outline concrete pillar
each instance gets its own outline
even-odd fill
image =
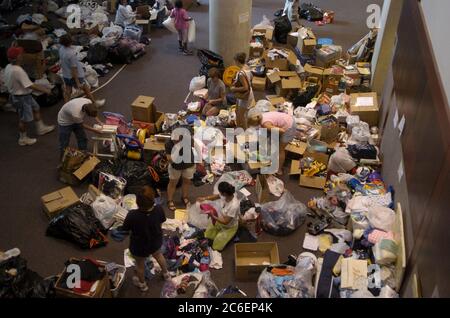
[[[250,33],[252,17],[252,0],[209,0],[209,49],[223,56],[226,66],[233,64],[233,58],[236,53],[241,52],[245,52],[248,54],[249,49]]]
[[[384,85],[393,56],[398,25],[403,5],[403,0],[384,0],[381,19],[380,28],[375,47],[372,62],[372,90],[376,92],[380,97],[382,94]]]

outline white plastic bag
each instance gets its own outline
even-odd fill
[[[90,86],[94,88],[98,87],[99,85],[98,77],[99,77],[97,72],[94,70],[92,66],[86,63],[84,67],[85,67],[85,77]]]
[[[369,208],[368,213],[368,217],[370,224],[373,228],[379,229],[387,232],[392,231],[395,221],[395,212],[391,209],[386,207],[380,206],[374,206]]]
[[[118,206],[113,199],[109,197],[104,195],[100,195],[92,204],[93,211],[95,216],[102,224],[106,229],[112,226],[115,220],[114,219],[115,214],[118,212]]]
[[[271,22],[267,17],[266,15],[263,15],[263,18],[261,22],[257,24],[252,28],[257,29],[259,29],[274,28],[274,27]]]
[[[269,112],[272,105],[269,101],[265,100],[259,100],[254,107],[249,110],[247,114],[248,117],[254,117],[266,112]]]
[[[188,38],[188,42],[191,43],[195,42],[196,38],[196,24],[194,20],[190,20],[192,21],[189,21]]]
[[[203,88],[206,86],[206,78],[204,75],[202,76],[195,77],[191,80],[189,88],[190,92],[194,92]]]
[[[188,224],[192,225],[200,229],[206,229],[209,223],[208,216],[207,214],[202,213],[199,202],[195,202],[197,203],[191,205],[188,209]],[[202,202],[202,204],[214,204],[214,202],[210,201],[204,201],[206,202]]]
[[[175,27],[175,23],[173,18],[169,17],[163,22],[163,26],[167,28],[167,29],[173,33],[178,33]]]
[[[283,193],[285,188],[284,185],[283,181],[279,179],[272,175],[271,175],[267,177],[267,181],[269,189],[270,192],[274,195],[278,197],[280,197]]]

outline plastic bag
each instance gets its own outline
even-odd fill
[[[328,168],[335,173],[345,173],[352,170],[355,166],[356,168],[356,163],[346,148],[343,147],[339,147],[330,157]]]
[[[113,225],[114,221],[114,217],[117,212],[119,207],[113,199],[104,195],[99,195],[92,204],[92,208],[96,217],[102,224],[105,228],[109,228]]]
[[[20,256],[16,256],[2,262],[0,262],[0,299],[11,298],[47,298],[53,296],[54,290],[54,282],[51,280],[45,280],[35,272],[27,268],[27,261]],[[12,275],[8,272],[11,270],[15,270],[16,274]]]
[[[107,173],[101,172],[99,176],[99,183],[98,188],[101,192],[110,197],[114,199],[117,199],[123,196],[126,185],[126,180]]]
[[[206,229],[209,223],[208,216],[209,215],[204,214],[200,208],[200,204],[201,203],[197,202],[196,203],[191,205],[188,209],[188,224],[189,224],[196,227],[200,229]],[[203,202],[203,203],[207,204],[206,203],[210,204],[212,203],[211,201]]]
[[[350,140],[355,142],[358,143],[368,143],[371,137],[370,129],[369,125],[365,122],[359,122],[359,123],[353,126],[351,131],[352,131]]]
[[[222,175],[216,183],[214,187],[214,193],[217,194],[219,193],[218,189],[218,185],[222,182],[226,182],[234,186],[236,192],[240,193],[238,191],[247,185],[253,184],[253,179],[251,175],[245,170],[239,170],[241,171],[236,171],[228,172]]]
[[[188,38],[188,42],[191,43],[195,42],[196,40],[196,24],[194,20],[190,20],[192,21],[189,21]]]
[[[121,165],[121,170],[119,175],[126,180],[126,186],[125,193],[134,193],[136,188],[139,188],[146,185],[152,185],[153,179],[148,168],[148,166],[145,162],[139,161],[129,160],[125,160]]]
[[[185,293],[190,285],[194,286],[194,291],[191,298],[215,298],[219,291],[216,285],[211,278],[210,272],[209,272],[197,273],[189,273],[177,276],[166,282],[163,287],[161,293],[161,298],[171,298],[182,297],[183,295],[190,296]]]
[[[110,26],[109,27],[105,27],[102,31],[103,37],[113,37],[117,38],[117,39],[121,37],[123,33],[123,30],[121,26],[115,25],[111,22]]]
[[[267,177],[267,182],[269,187],[269,191],[274,195],[278,197],[280,197],[284,191],[285,188],[284,185],[283,181],[279,179],[272,175],[271,175]]]
[[[263,113],[268,112],[269,112],[272,106],[272,105],[269,101],[265,100],[259,100],[254,107],[249,110],[247,116],[250,117],[254,117]]]
[[[373,228],[379,229],[387,232],[392,231],[395,221],[395,212],[391,209],[386,207],[380,206],[374,206],[369,208],[368,213],[368,217],[370,224]]]
[[[98,73],[94,70],[92,66],[88,64],[85,64],[84,69],[85,67],[85,77],[91,87],[95,88],[99,86],[98,75]]]
[[[198,90],[203,89],[206,85],[206,76],[199,76],[193,78],[190,83],[189,89],[192,93]]]
[[[265,203],[261,206],[262,226],[265,231],[273,235],[284,236],[289,234],[296,230],[300,226],[302,225],[306,217],[307,211],[307,207],[302,203],[296,200],[289,191],[285,191],[282,197],[277,201]]]
[[[274,27],[271,22],[267,17],[266,15],[263,15],[263,17],[262,21],[254,26],[253,29],[262,29],[271,28],[273,29]]]
[[[175,22],[173,18],[169,17],[163,22],[163,26],[167,28],[167,29],[173,33],[178,33],[175,27]]]
[[[67,208],[61,212],[62,213],[52,220],[51,219],[45,235],[67,240],[77,245],[81,248],[86,249],[104,246],[109,242],[104,234],[106,230],[101,223],[95,216],[91,207],[82,203],[81,203],[74,206]]]

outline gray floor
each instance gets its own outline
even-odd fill
[[[0,154],[0,172],[2,185],[0,193],[0,249],[4,250],[14,247],[19,247],[31,268],[44,276],[52,275],[61,271],[67,258],[87,256],[108,261],[123,262],[123,251],[127,246],[127,241],[121,244],[111,241],[108,246],[99,249],[86,251],[80,250],[68,243],[45,236],[48,220],[42,210],[39,197],[64,186],[57,180],[56,169],[58,164],[57,133],[38,138],[38,144],[31,147],[18,147],[17,142],[17,121],[14,113],[2,113],[0,115],[0,144],[3,148]],[[137,95],[148,95],[156,97],[156,104],[161,111],[175,112],[180,108],[187,93],[190,79],[197,74],[200,64],[196,56],[187,57],[178,55],[176,37],[165,30],[154,30],[152,34],[152,43],[145,56],[127,67],[106,87],[95,95],[107,99],[106,110],[122,113],[126,116],[130,116],[129,106]],[[336,12],[335,24],[319,27],[309,23],[318,37],[329,37],[346,49],[355,43],[368,32],[365,21],[367,17],[366,8],[370,3],[381,3],[381,0],[324,0],[313,2],[325,9],[330,9]],[[301,250],[304,231],[304,226],[288,237],[273,237],[264,233],[259,241],[278,241],[281,261],[285,261],[289,254],[298,254]],[[234,263],[233,246],[229,246],[223,253],[224,269],[212,272],[212,278],[220,289],[234,283]],[[198,24],[196,48],[208,48],[208,1],[202,0],[203,6],[191,9],[190,13]],[[283,5],[284,1],[264,0],[254,0],[253,5],[253,22],[258,23],[264,14],[272,18],[273,12]],[[121,292],[121,297],[158,297],[163,281],[153,280],[149,292],[142,294],[135,289],[128,279]],[[319,192],[298,187],[298,180],[285,178],[286,186],[300,201],[305,202]],[[47,123],[55,123],[57,113],[61,105],[41,110]],[[256,282],[240,283],[236,284],[250,296],[256,295]],[[202,195],[212,190],[207,185],[192,190],[192,197]],[[75,189],[79,194],[83,193],[87,185]],[[167,217],[173,216],[167,211]]]

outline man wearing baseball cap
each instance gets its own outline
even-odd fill
[[[43,122],[41,118],[39,105],[35,100],[32,95],[33,90],[47,94],[51,94],[50,90],[42,86],[33,83],[29,78],[27,74],[20,65],[22,61],[23,48],[19,47],[10,47],[7,52],[7,56],[10,63],[5,67],[5,84],[10,95],[11,104],[15,107],[19,116],[19,132],[20,136],[18,142],[20,146],[32,145],[36,143],[36,139],[27,137],[27,133],[26,124],[34,120],[36,122],[37,134],[42,135],[49,133],[55,129],[54,125],[47,126]]]

